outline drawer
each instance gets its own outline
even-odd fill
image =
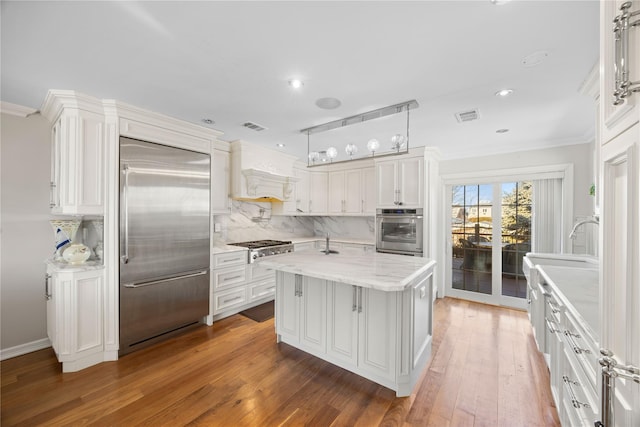
[[[581,370],[580,374],[584,375],[594,389],[597,387],[598,377],[600,370],[598,361],[599,355],[599,351],[593,339],[579,324],[570,312],[566,312],[564,323],[562,327],[563,339],[565,343],[565,351],[571,353],[576,362],[576,370]]]
[[[574,356],[572,349],[565,342],[563,358],[562,377],[563,386],[562,391],[561,418],[564,420],[563,425],[593,425],[595,421],[599,419],[599,399],[594,387],[592,387],[581,368],[579,363]]]
[[[249,300],[253,300],[260,299],[270,296],[275,296],[275,287],[276,289],[275,280],[275,275],[274,278],[260,281],[249,286]]]
[[[257,280],[265,278],[271,278],[275,281],[275,271],[273,268],[263,267],[259,262],[255,262],[257,263],[250,264],[248,268],[249,271],[247,280],[251,281],[252,280]]]
[[[246,265],[239,266],[212,270],[213,284],[214,290],[221,290],[231,288],[246,283]]]
[[[213,255],[213,264],[212,262],[213,269],[232,266],[237,265],[246,265],[248,261],[248,251],[234,251],[232,252],[217,253]]]
[[[234,289],[228,291],[218,292],[214,292],[213,298],[214,300],[214,315],[227,310],[231,309],[235,307],[244,305],[247,301],[247,296],[246,287]]]

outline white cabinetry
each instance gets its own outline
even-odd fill
[[[277,272],[279,285],[276,291],[276,320],[278,333],[283,337],[287,338],[287,342],[297,345],[311,352],[324,352],[326,347],[326,282],[322,280],[294,274]]]
[[[70,268],[66,265],[59,268],[57,264],[47,263],[46,287],[47,333],[57,357],[62,364],[62,372],[74,372],[96,364],[112,358],[105,355],[104,350],[103,312],[104,268],[100,267],[79,269]]]
[[[424,159],[421,157],[406,157],[401,159],[376,161],[377,203],[377,207],[382,208],[396,207],[411,208],[418,208],[423,207],[424,195]]]
[[[362,177],[361,183],[362,187],[362,213],[366,215],[375,215],[376,203],[376,190],[375,167],[368,168],[361,169]]]
[[[635,88],[640,86],[640,25],[631,25],[640,21],[640,1],[611,1],[601,1],[600,26],[601,39],[600,54],[600,121],[599,126],[601,130],[599,184],[601,272],[600,283],[600,347],[609,352],[618,365],[640,368],[640,335],[638,331],[640,320],[640,206],[640,93],[632,93],[614,105],[617,76],[615,71],[623,71],[621,55],[624,59],[630,82],[636,82]],[[618,370],[619,376],[615,380],[615,392],[611,404],[613,420],[607,418],[606,414],[601,414],[603,423],[608,427],[640,425],[640,384],[623,377],[624,371]],[[630,26],[620,33],[620,42],[615,42],[613,19],[622,15],[620,8],[623,4],[631,6],[626,10]],[[622,49],[628,36],[627,53]]]
[[[283,341],[396,391],[398,396],[409,396],[430,356],[432,329],[432,303],[433,277],[431,269],[403,291],[388,292],[278,271],[276,275],[276,332],[279,341]]]
[[[247,251],[235,251],[212,254],[212,261],[210,306],[208,324],[212,323],[213,318],[225,317],[220,315],[243,306],[247,302],[248,298],[245,282],[246,282]]]
[[[80,96],[71,91],[49,91],[42,108],[42,113],[52,124],[52,152],[50,194],[50,203],[51,213],[65,215],[104,215],[105,186],[104,182],[105,134],[105,121],[100,102],[87,97]]]
[[[620,48],[616,48],[616,43],[614,33],[614,19],[622,14],[620,7],[624,4],[631,3],[627,13],[640,12],[640,1],[615,0],[615,1],[600,1],[600,32],[601,36],[600,57],[601,82],[600,87],[601,128],[603,143],[607,142],[627,129],[637,122],[640,116],[640,93],[636,93],[620,99],[615,106],[616,79],[620,77],[616,75],[616,70],[623,71],[621,64],[622,60]],[[636,82],[635,87],[640,89],[640,24],[635,27],[631,26],[623,32],[628,34],[619,33],[623,38],[628,36],[628,46],[625,58],[629,81]],[[629,16],[629,23],[638,22],[640,15]]]
[[[309,199],[307,212],[314,214],[326,214],[327,210],[328,177],[326,172],[309,172]]]
[[[362,173],[360,169],[353,169],[341,171],[331,171],[328,175],[328,212],[331,214],[335,213],[340,214],[359,214],[363,212],[364,208],[364,201],[362,197]]]
[[[231,208],[230,197],[230,156],[229,152],[221,149],[213,149],[211,156],[211,214],[222,213],[230,213]]]
[[[210,308],[206,323],[210,325],[216,320],[224,318],[256,305],[272,300],[275,295],[275,273],[272,268],[264,267],[258,262],[248,264],[248,254],[246,250],[223,252],[213,254],[212,258]]]
[[[601,215],[601,343],[601,347],[613,353],[613,357],[619,365],[640,367],[640,335],[637,330],[640,323],[640,229],[640,155],[640,124],[637,124],[606,143],[601,149],[601,197],[600,201]],[[615,385],[614,411],[615,417],[615,426],[640,425],[640,385],[631,381],[618,378]]]

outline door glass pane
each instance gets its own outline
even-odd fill
[[[492,225],[491,221],[492,191],[492,185],[452,186],[452,215],[451,219],[452,233],[452,288],[488,294],[492,294],[491,277],[492,262],[491,257],[491,247]]]
[[[501,232],[502,240],[502,295],[524,298],[526,297],[526,279],[522,270],[522,257],[531,250],[531,224],[532,202],[532,182],[513,182],[501,184],[502,204]]]

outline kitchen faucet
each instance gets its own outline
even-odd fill
[[[579,221],[574,225],[572,230],[569,236],[570,239],[574,239],[576,238],[576,234],[577,228],[583,225],[588,223],[592,223],[598,225],[599,225],[599,218],[598,216],[594,216],[591,218]]]
[[[329,245],[330,239],[330,235],[328,231],[326,234],[326,244],[325,249],[320,252],[325,252],[325,255],[328,255],[332,253],[336,254],[340,252],[333,250],[330,249],[330,243]]]

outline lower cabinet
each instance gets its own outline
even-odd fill
[[[396,391],[398,396],[408,396],[430,358],[432,337],[432,271],[401,292],[388,292],[290,273],[276,272],[276,331],[278,340],[298,348]]]
[[[103,304],[104,270],[102,266],[95,268],[71,268],[67,266],[59,267],[55,264],[49,263],[47,267],[45,292],[47,317],[47,333],[58,360],[62,365],[63,372],[74,372],[110,359],[106,357],[104,351]]]
[[[272,300],[275,295],[275,273],[273,269],[260,266],[259,262],[247,264],[247,251],[233,251],[213,254],[212,262],[210,307],[209,314],[206,319],[206,323],[210,325],[216,320],[230,316],[253,306]]]

